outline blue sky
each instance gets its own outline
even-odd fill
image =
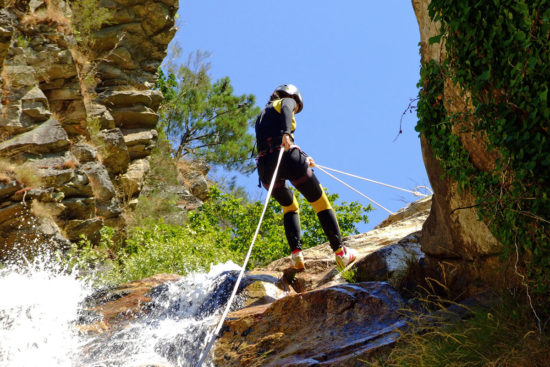
[[[429,185],[422,158],[418,134],[414,129],[417,114],[407,114],[403,120],[403,133],[394,143],[402,114],[411,99],[416,97],[420,66],[418,25],[410,1],[369,1],[365,0],[325,1],[302,0],[288,1],[235,0],[231,1],[211,0],[189,1],[180,0],[179,29],[174,40],[182,49],[184,56],[198,49],[211,52],[211,74],[215,79],[226,76],[230,78],[237,94],[255,94],[260,107],[264,105],[274,88],[283,83],[295,83],[304,97],[304,109],[297,117],[296,143],[322,165],[409,189],[419,185]],[[417,198],[412,195],[343,176],[343,180],[394,212]],[[322,185],[345,201],[357,200],[366,205],[368,201],[320,171],[315,171]],[[264,198],[265,190],[257,188],[257,176],[254,172],[250,177],[239,178],[239,183],[247,188],[252,198]],[[370,223],[359,227],[365,232],[387,217],[387,213],[376,207],[370,214]]]

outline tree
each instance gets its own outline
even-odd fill
[[[180,67],[176,75],[170,70],[166,76],[161,69],[157,86],[163,93],[165,98],[160,110],[161,117],[160,122],[170,140],[174,141],[174,154],[177,160],[188,154],[196,157],[200,157],[211,163],[221,165],[229,169],[235,169],[245,172],[249,171],[251,166],[247,161],[248,156],[253,148],[254,138],[249,132],[255,117],[261,111],[255,106],[255,97],[251,95],[235,95],[229,78],[225,77],[213,82],[208,74],[209,64],[204,61],[208,54],[197,51],[194,55],[190,55],[188,62]]]

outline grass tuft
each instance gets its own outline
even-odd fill
[[[463,318],[458,314],[463,312],[450,311],[452,306],[430,316],[416,312],[409,313],[410,321],[407,329],[403,331],[395,347],[386,356],[379,356],[371,361],[364,361],[366,366],[402,367],[413,366],[431,367],[502,366],[517,366],[528,367],[548,366],[550,359],[550,336],[548,332],[539,334],[535,320],[526,302],[504,294],[494,305],[485,307],[479,306],[467,310],[463,305],[461,311],[467,311],[469,317]]]

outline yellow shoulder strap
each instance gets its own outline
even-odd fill
[[[273,106],[278,113],[281,113],[282,107],[282,99],[278,99],[272,102]],[[293,112],[292,118],[292,122],[291,129],[293,133],[296,128],[296,122],[295,117]]]

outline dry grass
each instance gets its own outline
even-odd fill
[[[52,218],[57,216],[63,211],[60,207],[54,203],[44,203],[37,201],[39,200],[33,199],[31,206],[31,212],[34,216],[42,218]]]
[[[19,165],[14,168],[15,179],[19,182],[26,187],[36,188],[41,186],[41,179],[35,174],[30,166],[26,165]]]
[[[524,300],[508,295],[502,295],[493,306],[479,306],[471,309],[461,306],[463,311],[468,310],[468,318],[461,317],[440,301],[435,303],[444,308],[436,316],[408,310],[409,323],[407,329],[403,331],[395,347],[386,356],[379,356],[370,361],[363,361],[366,366],[403,367],[410,366],[435,367],[498,366],[547,367],[550,360],[550,336],[548,332],[539,335],[536,322],[530,309]],[[428,303],[435,304],[432,298]]]
[[[72,34],[73,30],[70,19],[59,6],[56,1],[50,0],[46,0],[46,8],[30,14],[25,15],[22,20],[22,24],[26,27],[32,28],[39,24],[47,24],[55,26],[56,30],[64,34]]]
[[[0,183],[7,184],[9,184],[12,180],[12,178],[4,173],[0,172]]]
[[[2,173],[8,175],[14,175],[15,173],[15,165],[8,161],[3,159],[0,159],[0,173]]]

